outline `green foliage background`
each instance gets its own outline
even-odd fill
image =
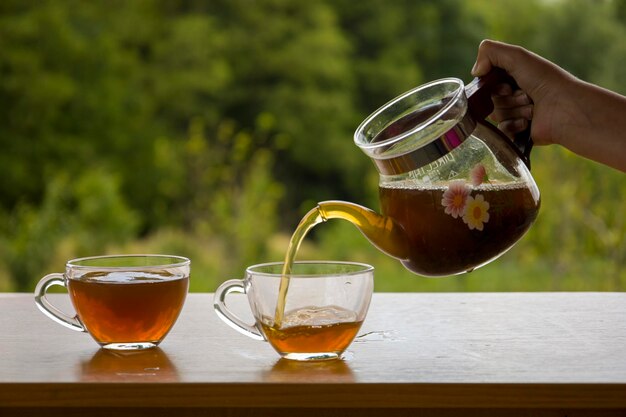
[[[377,208],[377,173],[367,158],[352,143],[352,132],[364,117],[397,94],[432,79],[453,75],[468,81],[478,45],[485,37],[520,44],[549,58],[583,79],[626,94],[626,0],[523,1],[451,0],[322,0],[307,2],[284,0],[166,0],[102,1],[5,0],[0,3],[0,291],[31,291],[42,274],[62,271],[67,258],[107,253],[155,252],[185,255],[192,258],[192,291],[211,291],[226,278],[241,277],[246,264],[283,259],[289,235],[302,215],[321,199],[345,199]],[[319,227],[303,248],[300,258],[360,260],[375,265],[377,291],[469,291],[624,290],[626,286],[626,176],[557,148],[546,147],[533,150],[533,174],[542,192],[542,210],[534,227],[516,247],[497,261],[470,274],[438,279],[419,278],[378,252],[349,224],[332,222]]]

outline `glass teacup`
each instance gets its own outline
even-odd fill
[[[164,338],[176,321],[182,309],[188,291],[190,271],[190,260],[181,256],[158,255],[115,255],[83,258],[67,261],[65,274],[58,273],[48,274],[40,280],[35,290],[35,301],[41,311],[55,321],[73,330],[89,333],[101,347],[112,349],[143,349],[157,346]],[[52,305],[46,297],[47,289],[56,285],[66,287],[76,313],[75,317],[70,317]]]
[[[348,262],[295,262],[292,267],[292,271],[286,278],[282,274],[283,263],[268,263],[248,267],[243,280],[234,279],[225,282],[215,291],[214,308],[219,317],[236,330],[257,340],[266,340],[283,358],[295,360],[318,360],[337,359],[351,343],[357,334],[366,316],[372,296],[374,269],[371,265]],[[245,293],[256,322],[250,326],[231,312],[225,304],[226,295],[233,292]],[[288,287],[283,311],[277,309],[281,282],[288,278]]]

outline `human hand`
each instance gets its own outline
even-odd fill
[[[485,76],[494,66],[504,69],[516,82],[520,90],[513,91],[509,85],[498,86],[493,96],[494,110],[491,117],[498,122],[498,127],[510,136],[525,129],[531,120],[531,137],[536,145],[559,144],[580,155],[620,170],[626,173],[626,101],[626,97],[598,86],[579,80],[555,64],[521,47],[485,39],[479,46],[476,62],[472,70],[473,76]]]
[[[489,40],[485,40],[480,44],[476,61],[472,71],[473,76],[482,76],[488,73],[494,66],[504,69],[517,83],[520,89],[515,91],[508,85],[499,85],[492,97],[494,104],[494,111],[491,116],[498,124],[499,129],[511,136],[526,129],[532,119],[531,136],[536,144],[543,145],[559,142],[560,135],[559,120],[554,118],[565,118],[566,114],[559,115],[559,100],[566,92],[566,84],[573,79],[571,75],[554,64],[535,54],[521,47]]]

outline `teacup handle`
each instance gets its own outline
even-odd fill
[[[47,316],[58,323],[75,331],[86,332],[85,328],[77,316],[71,317],[67,315],[57,308],[52,305],[46,298],[46,293],[49,288],[56,285],[67,288],[63,274],[57,273],[53,273],[45,276],[39,281],[34,292],[35,298],[35,302],[38,308]]]
[[[265,338],[254,325],[250,325],[246,323],[230,311],[227,307],[225,301],[227,295],[231,293],[237,293],[246,294],[245,287],[242,280],[233,279],[223,282],[216,290],[214,296],[214,308],[218,316],[228,325],[239,332],[247,336],[257,340],[266,340]]]

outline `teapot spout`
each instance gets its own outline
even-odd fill
[[[378,249],[387,255],[402,261],[409,259],[409,252],[411,243],[402,226],[391,218],[377,213],[369,208],[353,203],[342,201],[324,201],[317,204],[317,209],[324,222],[330,219],[342,219],[348,221],[358,228],[369,241]]]

